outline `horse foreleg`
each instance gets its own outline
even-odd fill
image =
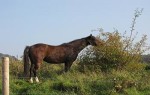
[[[72,64],[72,62],[66,62],[65,65],[65,72],[69,71],[70,68]]]

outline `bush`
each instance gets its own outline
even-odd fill
[[[147,36],[145,35],[142,37],[140,41],[136,42],[135,41],[136,35],[137,34],[133,35],[135,24],[136,18],[140,16],[138,15],[141,15],[141,11],[136,10],[133,20],[130,33],[130,36],[125,36],[126,33],[125,32],[123,36],[117,31],[119,30],[116,30],[113,32],[112,33],[108,32],[103,32],[103,30],[98,30],[100,31],[98,36],[97,39],[103,40],[103,45],[96,47],[88,47],[86,51],[84,51],[84,52],[79,58],[80,61],[79,62],[80,68],[83,72],[85,68],[93,71],[99,71],[101,70],[105,72],[110,70],[113,69],[119,70],[123,69],[125,65],[131,63],[135,63],[135,64],[140,62],[141,60],[141,55],[146,51],[150,48],[149,47],[145,48],[146,40],[147,40]]]

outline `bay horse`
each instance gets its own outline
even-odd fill
[[[50,63],[58,64],[60,63],[64,63],[65,65],[66,66],[64,68],[66,73],[70,68],[73,63],[76,59],[80,51],[84,49],[85,47],[89,45],[96,46],[100,43],[100,40],[96,39],[94,36],[90,35],[90,36],[79,39],[66,43],[57,46],[49,45],[41,43],[30,46],[26,46],[26,48],[24,50],[24,58],[23,56],[24,64],[24,73],[27,78],[28,72],[29,70],[30,72],[30,82],[33,83],[32,74],[33,72],[35,79],[36,80],[34,81],[39,82],[37,75],[37,72],[43,60],[44,61]],[[29,63],[29,62],[31,62],[31,67]],[[30,71],[29,69],[30,66]]]

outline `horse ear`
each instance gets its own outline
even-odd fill
[[[88,38],[92,38],[92,34],[91,33],[89,37],[88,35]]]
[[[90,34],[90,37],[92,37],[92,34]]]
[[[89,34],[91,35],[86,38],[90,39],[92,38],[92,34]]]

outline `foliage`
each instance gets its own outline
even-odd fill
[[[118,30],[114,30],[116,31],[109,33],[111,32],[103,32],[103,29],[99,29],[99,34],[97,38],[101,40],[103,40],[103,45],[100,46],[95,48],[96,47],[90,47],[86,49],[88,50],[79,57],[79,64],[83,72],[85,68],[90,70],[99,71],[99,70],[106,71],[104,72],[111,70],[109,69],[114,69],[119,70],[123,68],[126,64],[135,63],[139,63],[141,60],[141,55],[150,48],[150,47],[147,47],[145,48],[147,38],[144,34],[140,41],[136,42],[136,40],[135,39],[137,34],[133,35],[134,33],[135,22],[138,16],[139,18],[140,14],[141,16],[142,10],[140,11],[136,10],[135,13],[132,24],[130,34],[128,37],[125,32],[123,35],[118,32]]]
[[[146,54],[148,55],[143,55],[142,57],[142,61],[146,63],[149,63],[150,65],[150,54]]]

